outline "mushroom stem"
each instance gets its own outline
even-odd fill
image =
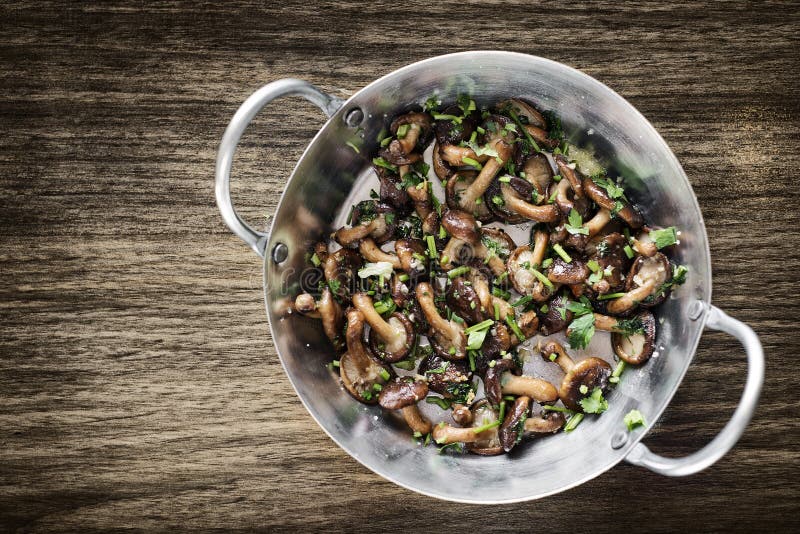
[[[416,291],[418,300],[420,304],[428,322],[433,329],[441,331],[448,331],[454,323],[443,318],[439,313],[435,305],[433,295],[433,288],[427,283],[420,283],[417,287]]]
[[[419,124],[412,122],[408,124],[409,128],[405,135],[402,139],[397,139],[402,148],[405,153],[410,153],[415,147],[418,139],[421,132],[421,128]]]
[[[554,433],[561,429],[565,421],[564,415],[556,412],[557,413],[551,413],[548,418],[541,417],[543,416],[529,417],[524,424],[524,431],[530,433],[542,434],[545,433]]]
[[[568,181],[573,191],[576,198],[579,198],[583,196],[583,185],[574,168],[568,162],[565,157],[559,154],[554,158],[561,176]]]
[[[441,157],[444,162],[457,167],[464,166],[463,158],[469,158],[482,163],[488,159],[489,155],[477,156],[471,148],[451,144],[443,146],[440,150]]]
[[[567,373],[574,368],[575,363],[572,359],[566,352],[562,345],[554,341],[550,341],[544,345],[541,351],[544,358],[549,360],[551,354],[556,354],[555,363],[560,366],[563,371]]]
[[[448,270],[454,267],[453,260],[457,258],[462,247],[469,243],[459,238],[451,237],[448,241],[443,250],[441,256],[441,260],[440,264],[442,268]]]
[[[373,239],[369,238],[364,238],[359,244],[359,250],[364,258],[371,262],[387,262],[391,264],[394,269],[401,269],[401,264],[400,260],[397,255],[385,252],[377,246]]]
[[[473,182],[467,188],[462,191],[459,203],[463,206],[469,206],[473,205],[478,197],[482,196],[491,183],[494,178],[506,162],[500,163],[494,158],[487,160],[480,172]]]
[[[430,422],[421,414],[416,404],[414,404],[405,407],[400,410],[406,422],[414,432],[418,432],[424,435],[431,432],[432,426]]]
[[[659,251],[655,243],[649,236],[649,231],[644,231],[639,233],[636,237],[632,239],[632,247],[639,255],[646,257],[652,257]]]
[[[400,350],[405,343],[406,339],[406,334],[405,330],[398,327],[395,327],[388,322],[375,310],[372,299],[364,293],[357,293],[352,296],[353,305],[363,314],[365,319],[372,329],[376,331],[382,340],[386,343],[388,351],[393,352]]]
[[[491,300],[492,304],[491,309],[492,317],[493,315],[495,306],[497,307],[499,316],[498,319],[504,321],[508,315],[514,316],[514,309],[508,302],[501,298],[491,294]]]
[[[470,443],[480,440],[480,433],[475,433],[471,427],[464,428],[454,427],[447,424],[439,424],[433,427],[432,436],[437,444],[464,443]]]
[[[613,332],[620,331],[616,329],[619,321],[615,318],[597,313],[593,313],[595,321],[594,325],[597,330]]]
[[[646,298],[655,290],[656,282],[650,278],[644,284],[629,291],[617,299],[610,301],[607,307],[608,312],[615,314],[623,313],[633,308]]]
[[[559,219],[560,215],[558,207],[553,204],[535,205],[522,200],[510,186],[502,184],[500,188],[503,195],[503,200],[507,209],[524,217],[539,222],[553,222]]]
[[[539,402],[549,402],[558,399],[558,391],[553,385],[544,380],[524,375],[520,376],[516,376],[509,372],[505,372],[501,378],[502,394],[521,395],[530,397]]]
[[[374,220],[367,224],[361,224],[348,228],[341,228],[335,232],[334,239],[341,245],[345,246],[360,240],[370,235],[374,228]]]
[[[320,314],[315,300],[313,296],[307,293],[302,293],[296,297],[294,304],[294,309],[299,313],[305,316],[316,319],[320,319]]]
[[[599,233],[612,218],[609,210],[605,208],[601,208],[590,220],[584,223],[584,225],[589,231],[589,238]]]
[[[547,252],[547,248],[549,241],[549,233],[538,229],[534,234],[534,246],[531,257],[531,265],[540,266],[544,260]]]

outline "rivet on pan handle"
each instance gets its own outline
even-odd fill
[[[230,194],[230,174],[235,151],[242,134],[254,117],[265,105],[282,96],[301,96],[318,106],[329,119],[340,108],[344,101],[321,91],[309,83],[301,80],[288,78],[276,81],[263,86],[249,97],[240,107],[231,120],[223,136],[218,152],[216,164],[216,178],[215,191],[217,203],[223,218],[230,229],[254,250],[260,257],[264,257],[269,234],[257,230],[248,225],[235,211]]]
[[[710,306],[706,326],[731,334],[740,341],[746,352],[748,363],[747,379],[742,397],[738,406],[730,420],[716,437],[702,449],[688,456],[681,458],[668,458],[652,453],[643,443],[638,443],[626,457],[626,461],[632,464],[644,467],[654,472],[669,476],[684,476],[696,473],[712,465],[729,452],[742,435],[756,408],[763,383],[765,362],[762,346],[754,331],[744,323],[732,318],[716,307]]]

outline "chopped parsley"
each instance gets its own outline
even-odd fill
[[[583,220],[580,214],[575,210],[571,208],[568,218],[568,222],[565,226],[566,230],[572,235],[579,234],[588,235],[589,229],[583,226]]]
[[[587,397],[579,401],[585,413],[601,414],[608,409],[608,402],[603,396],[601,388],[595,387],[590,396]]]
[[[592,313],[579,316],[569,324],[569,333],[568,338],[570,346],[577,349],[583,349],[587,347],[591,340],[595,332],[595,319]]]

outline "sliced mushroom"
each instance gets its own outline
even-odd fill
[[[458,360],[466,358],[466,338],[463,327],[456,322],[443,318],[436,307],[434,300],[434,290],[428,282],[421,282],[416,289],[417,299],[430,326],[429,340],[437,354],[451,360]]]
[[[606,307],[608,313],[618,315],[627,313],[639,306],[651,307],[661,303],[666,297],[669,291],[660,291],[664,284],[672,279],[672,270],[668,259],[662,253],[658,253],[650,258],[640,256],[635,259],[626,279],[626,293],[622,296],[609,302]]]
[[[486,192],[485,201],[491,211],[500,219],[510,224],[518,224],[527,220],[532,220],[538,222],[553,222],[558,221],[561,215],[558,207],[554,204],[548,204],[538,205],[529,201],[533,198],[534,186],[524,179],[510,176],[504,178],[509,181],[494,180]]]
[[[471,186],[477,176],[477,172],[473,171],[460,171],[448,180],[446,186],[446,202],[449,208],[455,210],[462,210],[461,196],[465,190]],[[481,201],[480,203],[475,203],[472,207],[472,215],[478,220],[485,222],[489,221],[493,218],[493,214],[485,202]]]
[[[581,392],[582,386],[585,391],[591,392],[596,387],[604,389],[607,385],[612,369],[608,363],[598,358],[590,357],[576,363],[569,357],[560,343],[550,340],[541,349],[541,354],[545,360],[550,360],[551,353],[556,355],[555,363],[559,365],[565,373],[563,380],[558,391],[558,396],[567,408],[576,411],[583,411],[580,401],[585,394]]]
[[[429,387],[426,382],[403,377],[384,386],[379,396],[379,405],[388,410],[400,410],[406,422],[413,431],[423,434],[431,433],[432,425],[419,411],[417,403],[427,396]]]
[[[381,150],[381,155],[390,162],[396,165],[412,164],[421,159],[421,153],[415,151],[418,147],[424,147],[432,131],[433,121],[428,113],[410,112],[395,118],[390,127],[392,134],[399,137],[390,142],[388,146]],[[399,127],[407,125],[403,137],[398,136]]]
[[[436,354],[430,354],[419,364],[418,374],[425,377],[430,389],[448,399],[454,399],[459,403],[468,403],[472,400],[470,396],[474,397],[474,392],[472,386],[471,375],[468,365],[465,360],[457,361],[450,361]]]
[[[365,319],[362,313],[355,309],[350,309],[347,313],[347,329],[346,334],[347,352],[340,357],[340,377],[345,388],[356,400],[368,404],[375,404],[378,400],[378,392],[390,379],[393,374],[391,367],[381,364],[370,354],[363,341]]]
[[[558,392],[554,386],[545,380],[529,376],[520,375],[521,371],[517,365],[511,359],[501,359],[495,361],[494,365],[490,365],[484,376],[484,386],[486,397],[492,404],[499,405],[503,394],[528,396],[539,402],[550,402],[558,399]]]
[[[605,188],[601,187],[590,176],[583,179],[583,184],[587,194],[594,202],[603,208],[609,210],[625,221],[632,229],[640,228],[644,223],[642,216],[623,196],[615,199],[611,198]]]
[[[364,258],[370,262],[386,262],[391,264],[393,269],[401,269],[401,262],[398,256],[384,251],[370,238],[364,238],[359,244],[359,251]]]
[[[316,301],[312,295],[306,293],[298,295],[295,300],[294,309],[303,315],[322,320],[323,330],[337,351],[342,350],[345,345],[341,335],[344,324],[344,315],[340,305],[334,298],[330,289],[326,288],[322,291],[319,301]]]
[[[416,341],[416,336],[412,325],[406,316],[399,312],[394,312],[386,320],[375,310],[372,299],[364,293],[357,293],[352,296],[353,304],[362,314],[371,327],[369,335],[370,347],[375,355],[387,362],[393,363],[404,359],[408,356]]]
[[[481,455],[494,455],[503,453],[503,449],[500,443],[497,426],[498,418],[498,411],[485,399],[481,399],[472,405],[471,409],[472,415],[472,422],[470,427],[461,428],[441,423],[434,427],[432,435],[437,444],[464,443],[469,451]],[[476,429],[487,428],[479,433]]]

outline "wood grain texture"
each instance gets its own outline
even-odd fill
[[[799,409],[797,381],[800,239],[796,172],[800,165],[800,11],[796,3],[717,2],[647,3],[409,2],[394,6],[351,2],[255,2],[119,3],[5,2],[0,5],[0,392],[0,531],[143,529],[393,530],[443,524],[450,530],[559,531],[797,531],[800,508]],[[667,479],[625,464],[569,492],[537,502],[488,508],[439,502],[407,491],[377,477],[336,447],[305,412],[279,366],[262,307],[260,261],[223,226],[212,197],[216,144],[235,109],[259,84],[282,77],[301,77],[340,97],[403,65],[437,54],[470,49],[505,49],[537,54],[580,68],[618,91],[647,116],[669,143],[689,174],[706,220],[713,259],[715,304],[755,328],[768,356],[766,384],[758,414],[734,451],[706,472],[684,479]],[[698,449],[719,431],[737,403],[746,369],[741,349],[729,336],[707,333],[681,389],[647,442],[657,452],[679,456]],[[264,223],[301,151],[322,120],[308,104],[262,113],[246,134],[235,163],[235,200],[247,219]]]

